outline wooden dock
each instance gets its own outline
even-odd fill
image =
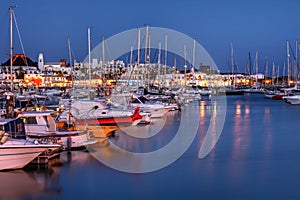
[[[60,153],[54,153],[50,155],[44,155],[44,154],[39,156],[30,163],[30,164],[37,165],[47,165],[50,160],[55,159],[60,157]]]

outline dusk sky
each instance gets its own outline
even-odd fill
[[[146,23],[150,26],[168,28],[181,32],[197,40],[208,52],[214,60],[220,70],[224,72],[229,70],[228,63],[230,63],[230,43],[233,42],[236,60],[240,72],[245,72],[245,66],[248,60],[248,53],[251,53],[253,64],[256,51],[258,51],[260,73],[264,68],[265,58],[268,57],[269,63],[274,62],[282,68],[283,64],[286,60],[286,40],[290,41],[294,52],[295,50],[295,42],[300,36],[299,12],[300,8],[300,1],[294,0],[253,0],[249,1],[237,0],[153,0],[146,1],[140,0],[128,0],[124,1],[118,0],[54,0],[48,1],[36,0],[0,0],[0,62],[2,63],[9,59],[9,6],[14,5],[18,6],[14,10],[26,54],[36,62],[39,52],[44,53],[45,61],[57,62],[62,58],[68,59],[68,51],[67,38],[70,37],[72,49],[78,62],[83,60],[87,54],[87,27],[91,25],[92,43],[92,48],[101,42],[102,34],[107,38],[123,31],[144,26]],[[14,25],[14,53],[22,53],[19,40]]]

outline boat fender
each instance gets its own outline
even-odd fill
[[[1,145],[5,143],[7,141],[9,134],[8,133],[4,133],[4,134],[1,139],[0,143]]]
[[[48,155],[52,155],[53,154],[53,150],[51,149],[47,149],[46,154]]]

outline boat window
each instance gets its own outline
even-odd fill
[[[23,127],[22,123],[18,123],[17,126],[19,132],[22,132],[23,131]]]
[[[37,122],[36,117],[26,117],[28,118],[24,118],[24,123],[27,124],[37,124]]]
[[[133,98],[132,103],[140,103],[138,99],[134,99]]]
[[[147,103],[145,102],[149,100],[145,98],[146,97],[141,96],[138,98],[142,103]]]

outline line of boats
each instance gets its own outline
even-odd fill
[[[66,150],[79,149],[84,148],[88,145],[93,145],[103,138],[113,137],[116,131],[128,126],[151,125],[153,118],[159,118],[165,116],[168,112],[182,109],[186,105],[193,101],[197,101],[207,96],[207,100],[212,95],[241,95],[246,92],[253,93],[264,93],[265,97],[275,99],[282,99],[291,104],[300,104],[300,92],[296,86],[292,88],[278,88],[274,89],[257,87],[244,90],[231,88],[213,89],[215,88],[182,87],[165,90],[159,94],[151,94],[144,95],[139,93],[138,91],[125,93],[121,93],[117,90],[109,96],[95,96],[87,98],[96,91],[84,89],[76,89],[50,94],[33,92],[25,94],[13,94],[9,92],[2,93],[2,107],[0,114],[0,170],[21,169],[40,155],[49,155]],[[13,117],[8,117],[9,101],[14,98],[14,112]]]
[[[80,90],[74,90],[65,95],[44,96],[33,92],[25,95],[15,94],[8,92],[3,93],[3,99],[0,122],[0,170],[21,169],[40,155],[49,155],[54,153],[58,153],[64,150],[84,148],[88,145],[94,145],[101,139],[114,136],[115,131],[129,126],[146,125],[151,124],[153,118],[163,117],[170,111],[180,110],[185,105],[192,101],[200,99],[200,96],[193,93],[186,92],[177,94],[170,92],[170,95],[149,95],[145,96],[136,94],[117,94],[106,97],[87,99],[81,99],[77,98],[75,93]],[[8,109],[9,101],[14,99],[14,117],[8,117]]]

